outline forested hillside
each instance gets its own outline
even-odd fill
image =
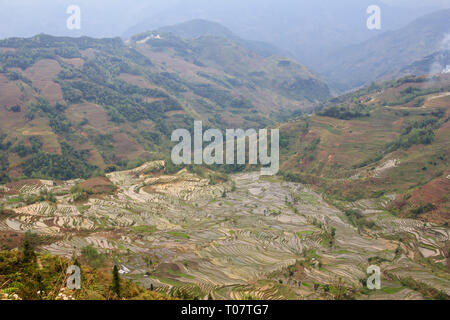
[[[121,39],[61,38],[41,34],[30,39],[13,38],[0,41],[0,130],[2,182],[23,177],[65,179],[88,176],[121,168],[134,167],[146,160],[162,159],[168,156],[170,133],[177,128],[192,128],[194,119],[203,120],[205,126],[255,128],[266,126],[311,109],[315,103],[329,97],[328,87],[304,67],[291,60],[277,57],[265,57],[228,39],[210,36],[193,39],[184,39],[171,34],[161,34],[149,32],[135,37],[125,44]]]

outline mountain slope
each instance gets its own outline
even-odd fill
[[[261,41],[272,44],[281,49],[291,53],[302,63],[315,70],[319,70],[329,53],[350,45],[360,43],[382,32],[395,30],[403,27],[418,17],[445,7],[445,5],[435,6],[427,1],[423,1],[422,5],[398,5],[398,0],[390,6],[386,0],[318,0],[314,1],[270,0],[228,0],[226,1],[180,1],[163,11],[156,12],[152,4],[142,11],[142,17],[139,22],[125,33],[126,37],[148,30],[153,30],[159,27],[183,22],[196,18],[206,19],[220,23],[242,38]],[[368,16],[366,12],[369,5],[378,5],[382,12],[382,30],[368,30],[365,23]]]
[[[429,74],[433,74],[441,72],[450,72],[450,50],[441,50],[443,51],[438,51],[417,61],[407,66],[400,70],[400,74],[413,74],[418,75]]]
[[[167,33],[162,39],[151,39],[152,32],[125,43],[120,39],[65,38],[42,35],[27,39],[11,38],[0,42],[0,109],[1,165],[3,176],[6,170],[11,177],[48,177],[63,179],[89,176],[94,170],[112,170],[116,167],[134,166],[145,160],[165,158],[169,153],[171,132],[177,128],[192,128],[194,119],[204,121],[204,125],[222,128],[262,127],[290,117],[292,113],[311,109],[315,102],[329,97],[329,89],[309,71],[291,60],[274,57],[266,58],[229,40],[209,36],[188,40]]]
[[[413,197],[404,203],[400,210],[403,214],[439,222],[450,222],[448,192],[450,184],[449,176],[450,98],[450,75],[442,74],[429,81],[425,77],[419,78],[410,77],[373,86],[332,100],[316,115],[282,125],[280,133],[281,143],[282,174],[289,180],[300,181],[316,185],[331,198],[349,201],[353,201],[364,198],[378,198],[395,194]],[[415,194],[418,187],[427,190],[425,194],[434,194],[421,199]]]
[[[417,61],[442,50],[449,50],[449,33],[450,9],[435,12],[417,19],[407,26],[396,31],[386,32],[363,43],[345,48],[330,54],[318,70],[337,86],[342,91],[361,86],[375,80],[394,78],[400,74],[402,69]]]
[[[244,47],[266,57],[272,55],[287,56],[287,53],[270,44],[264,42],[245,40],[239,37],[221,24],[206,20],[200,19],[195,19],[186,22],[170,26],[163,27],[158,29],[159,32],[168,33],[172,33],[183,38],[189,39],[207,36],[212,36],[227,39],[239,44]]]

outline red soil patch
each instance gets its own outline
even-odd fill
[[[95,177],[97,178],[92,178],[87,180],[80,183],[80,187],[85,190],[93,193],[96,194],[103,193],[101,194],[107,193],[107,194],[115,192],[115,188],[111,181],[105,177]]]
[[[30,179],[26,180],[22,180],[8,183],[8,184],[5,186],[11,190],[7,193],[14,194],[19,193],[20,189],[24,186],[26,185],[35,186],[41,186],[42,184],[40,180],[36,179]]]
[[[402,214],[406,215],[413,209],[429,204],[433,205],[434,209],[419,215],[419,219],[439,223],[450,222],[450,204],[448,198],[450,194],[450,179],[446,178],[450,172],[447,172],[444,176],[434,179],[415,190],[411,193],[410,197],[406,198],[403,196],[398,197],[394,202],[393,205],[401,210]]]
[[[429,182],[413,192],[411,196],[410,202],[418,206],[421,202],[424,203],[428,203],[428,202],[432,203],[437,204],[441,202],[444,195],[449,194],[450,190],[450,180],[445,177],[441,177],[433,180]]]
[[[81,104],[71,105],[66,111],[66,113],[69,117],[74,123],[80,122],[84,119],[88,120],[89,125],[97,129],[104,129],[108,128],[108,117],[107,113],[104,108],[96,104],[90,103],[85,103]]]
[[[33,82],[33,86],[37,88],[41,91],[41,95],[48,100],[49,104],[54,104],[57,102],[63,102],[63,96],[62,91],[59,85],[52,80],[58,75],[61,70],[61,67],[58,62],[54,60],[45,59],[39,61],[32,66],[26,69],[24,73],[26,77],[27,77]]]
[[[403,117],[398,120],[394,122],[394,125],[398,127],[401,127],[404,121],[404,118]]]
[[[103,168],[105,165],[103,158],[100,153],[96,150],[95,149],[91,149],[90,151],[89,149],[89,155],[88,159],[89,163],[93,164],[99,167]]]
[[[24,238],[24,234],[22,233],[7,231],[0,231],[0,250],[9,250],[17,248],[21,246],[23,242]]]
[[[436,108],[438,107],[445,108],[450,106],[450,95],[442,97],[431,99],[427,101],[426,100],[425,106],[428,107]]]
[[[175,110],[177,111],[173,111],[165,112],[165,115],[170,116],[179,115],[183,115],[187,113],[183,110]]]
[[[3,74],[0,74],[0,104],[1,106],[10,107],[18,105],[22,104],[21,103],[21,92],[19,88],[16,84],[16,82],[11,81],[6,78]],[[1,110],[2,114],[3,113],[7,110]]]
[[[10,169],[8,169],[8,173],[11,178],[16,179],[20,178],[22,176],[23,172],[22,168],[18,166],[15,167]]]
[[[322,149],[318,151],[317,156],[317,160],[319,160],[321,162],[325,162],[325,164],[327,164],[335,158],[326,150],[325,150]]]
[[[143,101],[147,103],[151,103],[157,101],[161,101],[165,99],[163,98],[155,98],[149,97],[145,97],[144,96]]]
[[[115,149],[117,157],[122,160],[123,159],[130,159],[139,156],[144,151],[142,147],[125,133],[117,133],[113,135],[114,142],[113,145]]]
[[[32,145],[30,141],[28,140],[30,139],[25,139],[24,144],[27,148],[31,149],[32,147]]]
[[[243,126],[244,122],[244,118],[238,115],[232,115],[234,116],[229,115],[225,115],[221,117],[220,122],[224,124],[224,126],[226,126],[232,128],[238,128]]]
[[[450,122],[447,122],[445,123],[437,130],[437,134],[446,134],[444,133],[450,131]],[[448,135],[447,138],[448,140]]]

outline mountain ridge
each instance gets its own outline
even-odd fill
[[[419,18],[412,22],[406,27],[393,31],[389,31],[378,35],[362,43],[350,46],[330,54],[318,72],[343,91],[353,88],[363,86],[373,81],[387,80],[401,76],[401,70],[411,64],[439,51],[449,50],[449,36],[450,28],[448,24],[450,17],[450,9],[437,11]]]
[[[203,19],[194,19],[178,24],[159,28],[156,30],[160,32],[173,33],[184,38],[195,38],[205,36],[212,36],[224,38],[235,42],[245,47],[250,50],[252,50],[263,56],[267,57],[272,55],[276,55],[288,57],[291,57],[292,55],[280,49],[273,45],[260,41],[245,40],[241,38],[224,26],[216,22]]]

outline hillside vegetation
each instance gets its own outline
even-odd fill
[[[168,299],[167,296],[146,289],[130,281],[119,278],[119,290],[113,286],[112,273],[108,272],[108,268],[93,268],[86,264],[82,264],[77,260],[72,260],[51,255],[47,253],[38,253],[34,252],[33,246],[42,242],[45,237],[36,234],[26,233],[20,250],[12,251],[0,251],[0,300],[6,299],[13,300],[109,300],[123,299],[156,300]],[[67,286],[68,277],[67,270],[70,265],[77,265],[81,270],[81,289],[70,290]],[[14,236],[20,237],[19,233]]]
[[[291,60],[275,57],[264,57],[228,39],[211,36],[185,40],[172,34],[145,33],[125,43],[120,39],[62,38],[40,35],[27,39],[13,38],[0,41],[0,108],[3,115],[0,119],[0,162],[3,182],[19,178],[47,178],[60,179],[85,178],[114,170],[135,167],[147,160],[164,159],[169,153],[171,132],[177,128],[192,128],[194,119],[203,120],[205,127],[232,128],[257,128],[266,126],[312,108],[315,103],[329,97],[329,88],[304,67]]]
[[[423,77],[409,77],[372,86],[332,100],[322,105],[317,115],[304,117],[281,126],[281,140],[282,174],[289,180],[300,181],[316,185],[329,196],[344,200],[354,200],[373,197],[377,198],[394,193],[403,194],[406,199],[399,210],[409,216],[419,217],[426,213],[436,213],[434,218],[442,223],[449,221],[449,151],[450,79],[448,75],[443,74],[431,79]],[[426,195],[432,192],[426,191],[428,184],[435,185],[439,180],[442,187],[433,189],[436,194],[409,201],[408,200],[420,187]]]

